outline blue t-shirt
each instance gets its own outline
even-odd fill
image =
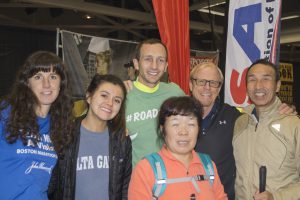
[[[27,145],[23,145],[22,141],[19,138],[15,143],[11,144],[7,143],[5,136],[5,122],[11,109],[9,108],[1,111],[0,130],[0,186],[1,190],[0,195],[0,200],[44,200],[48,199],[47,192],[52,170],[56,164],[57,158],[53,145],[50,139],[50,118],[49,114],[46,118],[36,118],[40,129],[39,131],[41,139],[35,147],[29,137]]]
[[[76,181],[75,200],[84,200],[82,199],[94,200],[98,199],[105,200],[109,200],[108,188],[109,182],[109,136],[108,129],[106,129],[102,132],[92,132],[81,126],[80,131],[80,139],[79,150],[77,159],[76,176]]]

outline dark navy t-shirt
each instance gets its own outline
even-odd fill
[[[76,181],[75,200],[80,200],[85,199],[94,200],[98,199],[105,200],[109,200],[108,190],[109,180],[109,136],[108,129],[101,133],[97,132],[92,132],[81,126],[80,131],[80,139],[79,150],[77,160],[76,177]]]

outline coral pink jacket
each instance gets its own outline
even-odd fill
[[[189,200],[191,195],[191,194],[195,194],[196,200],[228,200],[227,196],[224,192],[223,186],[219,178],[215,164],[213,164],[214,166],[215,179],[212,186],[207,180],[203,181],[196,181],[201,191],[199,194],[197,192],[191,182],[187,182],[171,184],[167,185],[166,189],[162,196],[158,200]],[[129,187],[128,200],[150,200],[152,197],[152,191],[155,180],[155,177],[151,166],[147,160],[143,159],[138,163],[133,172],[130,183]],[[195,151],[192,152],[193,158],[188,168],[185,167],[184,164],[179,161],[164,147],[159,151],[159,154],[162,158],[165,164],[166,169],[168,178],[178,178],[199,175],[205,175],[205,171],[199,158]]]

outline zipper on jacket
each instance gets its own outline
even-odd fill
[[[255,133],[257,129],[257,127],[259,122],[255,114],[253,112],[251,115],[253,120],[254,120],[256,124],[255,127]]]

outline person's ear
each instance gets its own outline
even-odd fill
[[[134,66],[135,70],[139,70],[139,63],[138,59],[134,58],[133,61]]]
[[[220,92],[222,87],[223,83],[221,83],[218,89],[218,96]]]
[[[189,81],[189,88],[192,95],[193,88],[193,84],[191,78]]]
[[[282,80],[278,80],[276,86],[276,93],[278,93],[280,91],[281,81]]]
[[[167,72],[168,64],[168,62],[166,62],[166,66],[165,67],[164,72]]]
[[[165,139],[165,133],[163,131],[163,125],[160,125],[160,133],[163,139]]]
[[[90,103],[91,95],[88,93],[86,93],[86,101],[89,105]]]

